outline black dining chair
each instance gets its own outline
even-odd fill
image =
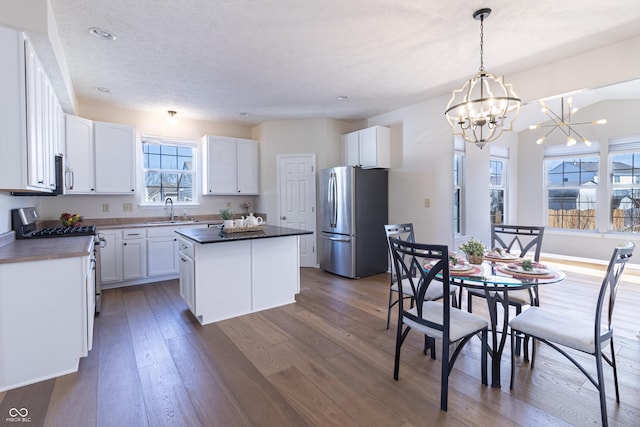
[[[473,337],[480,334],[482,346],[481,353],[481,380],[483,385],[487,385],[487,349],[488,321],[481,317],[452,306],[448,298],[437,302],[424,299],[431,286],[438,283],[442,284],[444,295],[448,295],[450,290],[449,259],[448,247],[444,245],[432,245],[409,242],[390,237],[389,242],[396,274],[395,278],[400,294],[398,305],[399,314],[397,327],[394,369],[394,379],[398,381],[401,348],[412,328],[425,335],[425,346],[423,351],[426,355],[427,348],[431,347],[431,357],[435,359],[435,345],[430,345],[429,338],[442,340],[441,375],[441,409],[446,411],[448,402],[448,379],[457,358],[465,344]],[[405,276],[412,291],[414,303],[412,307],[405,307],[402,282]],[[414,276],[414,270],[418,275]]]
[[[620,279],[626,264],[632,256],[635,245],[629,241],[626,246],[614,249],[595,304],[594,316],[591,320],[587,320],[566,310],[532,307],[517,316],[509,322],[511,330],[511,378],[510,389],[514,386],[515,359],[514,354],[515,346],[514,339],[517,333],[524,334],[533,338],[531,365],[532,370],[534,366],[536,353],[536,341],[541,341],[559,352],[575,365],[599,391],[602,426],[608,425],[603,366],[603,360],[612,367],[616,396],[616,403],[620,403],[613,337],[612,316]],[[573,357],[564,348],[575,350],[595,357],[597,378],[595,378]],[[602,351],[608,342],[610,346],[610,357]],[[604,305],[607,304],[607,314],[603,316]]]
[[[491,224],[491,249],[498,248],[502,251],[516,255],[520,258],[531,257],[535,262],[539,262],[545,226],[527,226],[496,224]],[[516,315],[520,314],[524,306],[530,305],[535,306],[539,305],[539,296],[537,285],[527,289],[518,290],[509,292],[509,305],[515,307]],[[485,298],[485,293],[479,289],[467,289],[467,310],[472,313],[472,298],[475,297]],[[518,337],[516,345],[516,354],[520,355],[522,337]],[[525,359],[528,359],[528,351],[527,340],[525,340]]]
[[[410,242],[415,242],[413,223],[404,223],[400,224],[389,224],[384,226],[387,240],[390,257],[391,253],[389,242],[390,237]],[[391,310],[394,305],[398,303],[398,299],[393,297],[399,295],[398,284],[395,277],[397,273],[393,266],[393,260],[392,262],[388,303],[387,328],[389,330],[390,322]],[[425,299],[430,300],[437,300],[443,297],[443,289],[442,284],[434,283],[425,295]],[[404,298],[411,300],[413,299],[412,289],[407,278],[403,276],[402,285]],[[457,285],[450,285],[450,294],[454,305],[459,306],[456,296],[458,289]],[[418,273],[412,270],[411,274],[416,278]]]

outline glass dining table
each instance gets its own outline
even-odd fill
[[[534,263],[530,266],[525,265],[526,269],[522,266],[522,261],[510,259],[502,260],[489,260],[485,258],[481,265],[464,264],[460,267],[450,266],[450,283],[469,289],[476,289],[482,291],[487,301],[490,320],[491,336],[492,341],[488,347],[488,351],[491,358],[491,387],[501,387],[500,374],[501,360],[508,333],[509,311],[509,293],[518,290],[528,290],[534,294],[534,300],[537,304],[537,285],[546,285],[556,283],[565,279],[565,273],[542,264]],[[499,307],[502,307],[502,316],[499,315]],[[502,320],[499,326],[501,316]]]

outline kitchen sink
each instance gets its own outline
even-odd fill
[[[200,221],[194,220],[162,220],[160,221],[151,221],[146,223],[149,225],[177,225],[192,224],[197,223]]]

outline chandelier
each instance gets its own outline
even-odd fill
[[[462,88],[454,91],[445,111],[446,117],[455,134],[461,135],[468,142],[473,143],[482,149],[486,144],[499,138],[505,130],[511,130],[513,122],[519,113],[521,102],[513,90],[511,84],[505,84],[502,77],[498,78],[493,74],[484,71],[483,54],[483,46],[484,42],[483,29],[484,20],[490,15],[492,9],[484,8],[473,13],[473,18],[480,21],[480,65],[479,72],[464,84]]]
[[[565,116],[564,97],[561,97],[561,111],[559,115],[555,113],[542,101],[542,112],[546,114],[553,123],[549,125],[532,125],[528,129],[551,128],[547,133],[536,141],[537,144],[542,144],[546,137],[556,129],[560,129],[567,137],[567,146],[574,146],[577,142],[572,133],[580,138],[585,145],[591,146],[591,141],[590,141],[579,133],[573,126],[589,124],[603,124],[608,123],[606,119],[597,120],[585,122],[572,123],[571,118],[572,115],[579,110],[576,108],[572,108],[572,98],[567,98],[567,112]]]

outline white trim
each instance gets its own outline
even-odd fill
[[[640,151],[640,135],[638,136],[612,139],[608,141],[609,153],[616,153],[624,151]]]
[[[500,146],[493,144],[491,145],[490,146],[490,156],[493,157],[503,159],[509,159],[509,147]]]
[[[574,157],[586,155],[600,155],[600,143],[597,141],[592,141],[592,146],[587,146],[583,144],[569,147],[564,144],[550,145],[544,147],[544,158],[568,156],[574,156]]]

